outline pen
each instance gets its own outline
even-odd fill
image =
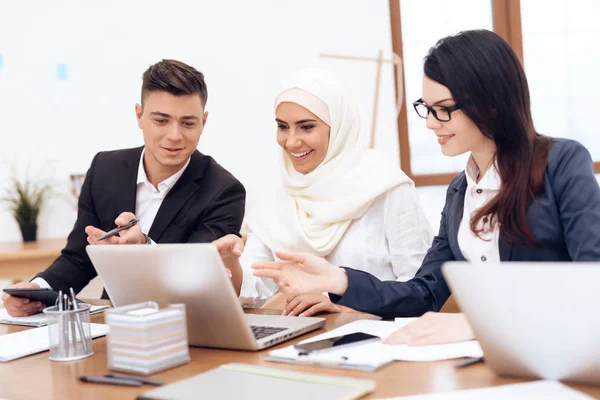
[[[62,290],[60,290],[58,297],[58,309],[59,313],[58,317],[59,327],[59,334],[58,336],[60,352],[64,358],[66,355],[64,333],[64,317],[62,313],[64,311],[63,306],[63,299]]]
[[[88,345],[87,340],[80,316],[78,313],[75,313],[75,317],[77,325],[78,330],[83,344],[84,350],[87,355],[88,351]],[[78,312],[79,307],[76,300],[74,291],[72,287],[71,286],[70,291],[73,301],[73,309]]]
[[[479,363],[485,362],[483,357],[470,357],[460,362],[455,365],[455,368],[462,368]]]
[[[67,317],[69,325],[67,329],[70,333],[71,337],[71,343],[68,345],[72,346],[72,349],[74,353],[75,356],[77,339],[76,336],[76,325],[72,315],[69,314]],[[67,294],[64,295],[65,299],[65,302],[67,311],[70,311],[71,308],[69,304],[69,300]]]
[[[62,318],[66,318],[65,319],[63,323],[64,330],[63,335],[65,346],[65,356],[69,358],[69,326],[70,316],[71,315],[67,314]],[[63,311],[69,311],[68,306],[68,298],[67,294],[63,294]]]
[[[118,385],[129,386],[134,386],[138,387],[142,385],[142,382],[129,379],[115,378],[111,377],[93,376],[81,376],[77,378],[82,382],[91,383],[97,383]]]
[[[138,223],[138,219],[133,219],[127,224],[123,226],[118,227],[107,232],[98,238],[98,240],[103,240],[107,238],[115,235],[124,230],[128,229],[132,227]]]
[[[125,375],[121,374],[110,373],[103,376],[113,378],[126,379],[136,381],[138,381],[144,384],[149,384],[151,385],[160,386],[164,384],[162,381],[156,380],[154,379],[141,377]]]

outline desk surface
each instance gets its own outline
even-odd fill
[[[454,369],[456,360],[418,363],[408,362],[395,362],[373,373],[351,371],[265,362],[264,358],[268,355],[269,349],[258,353],[199,348],[190,348],[191,363],[151,376],[169,383],[180,380],[229,362],[239,362],[316,373],[360,378],[375,379],[377,386],[376,391],[369,398],[378,398],[486,387],[519,382],[524,380],[499,377],[483,364],[476,365],[462,369]],[[0,363],[0,373],[2,383],[0,387],[0,397],[26,399],[62,399],[83,398],[87,399],[128,398],[133,399],[139,394],[153,388],[146,385],[138,388],[82,383],[75,379],[81,375],[102,375],[107,373],[106,338],[94,339],[94,357],[72,362],[49,362],[47,352],[42,353],[6,363]],[[325,328],[280,345],[282,347],[353,321],[374,316],[356,313],[326,314],[327,322]],[[600,387],[574,385],[571,386],[600,400]],[[0,335],[30,328],[0,325]],[[93,322],[103,323],[104,319],[103,315],[92,316]],[[280,313],[273,310],[255,310],[256,313],[265,314]]]
[[[32,242],[0,242],[0,262],[37,258],[57,257],[66,244],[66,238],[56,238],[54,239],[43,239]]]

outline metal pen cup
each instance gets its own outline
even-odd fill
[[[43,310],[47,317],[48,323],[50,360],[55,361],[72,361],[82,359],[90,356],[94,354],[92,344],[92,340],[90,318],[90,304],[80,304],[77,310],[60,310],[58,306],[49,307]]]

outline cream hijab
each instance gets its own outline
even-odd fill
[[[330,72],[318,69],[306,69],[292,76],[284,85],[275,102],[275,110],[281,102],[294,102],[310,111],[330,126],[330,134],[328,151],[322,163],[313,171],[305,175],[296,171],[287,153],[281,149],[281,186],[262,193],[257,205],[247,216],[246,222],[251,232],[273,251],[293,251],[308,252],[325,257],[336,247],[353,220],[360,218],[378,196],[403,183],[414,184],[399,168],[378,151],[368,149],[369,133],[362,129],[359,112],[348,96],[345,89]]]

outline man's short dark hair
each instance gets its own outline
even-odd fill
[[[145,96],[154,91],[164,91],[176,96],[199,94],[204,107],[206,105],[208,94],[206,85],[203,74],[194,68],[182,62],[175,60],[164,59],[159,62],[151,66],[144,72],[143,77],[142,91],[141,95],[143,104]]]

